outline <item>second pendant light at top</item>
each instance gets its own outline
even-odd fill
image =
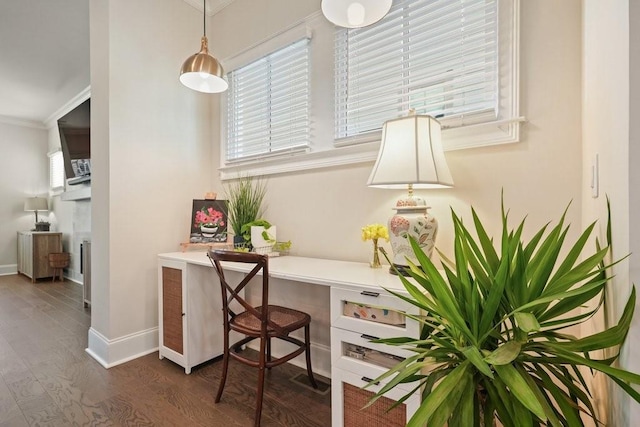
[[[336,25],[348,28],[355,28],[364,27],[375,23],[381,20],[389,11],[392,5],[392,0],[322,0],[321,5],[322,12],[327,19]]]

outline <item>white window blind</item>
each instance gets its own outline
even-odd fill
[[[227,122],[226,163],[241,161],[284,154],[296,151],[305,151],[310,145],[309,118],[309,55],[309,40],[304,38],[240,68],[228,73],[229,87],[227,98],[228,105]]]
[[[496,120],[498,105],[498,59],[497,0],[396,0],[389,14],[376,25],[359,29],[340,29],[336,31],[335,84],[335,135],[337,139],[351,137],[378,130],[385,121],[405,114],[412,108],[419,114],[430,114],[446,125],[449,118],[456,118],[456,125]]]
[[[64,166],[63,155],[62,151],[58,150],[53,152],[49,154],[49,167],[50,190],[55,191],[64,189]]]

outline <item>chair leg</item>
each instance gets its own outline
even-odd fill
[[[226,380],[228,368],[229,360],[230,356],[229,355],[229,336],[228,331],[225,331],[224,336],[224,343],[223,364],[222,373],[218,391],[216,396],[215,403],[219,403],[222,395]]]
[[[310,348],[311,350],[310,341],[310,326],[306,324],[305,329],[305,351],[307,370],[308,375],[310,382],[314,389],[319,388],[314,378],[311,366],[311,355]]]
[[[256,409],[254,425],[256,427],[260,427],[263,398],[265,376],[266,354],[266,350],[265,345],[269,338],[261,337],[260,340],[259,372],[258,379],[258,383],[256,401]]]
[[[272,361],[271,346],[271,337],[268,337],[267,340],[267,345],[266,349],[267,353],[267,361],[270,362]],[[271,370],[271,367],[268,367],[269,370]]]

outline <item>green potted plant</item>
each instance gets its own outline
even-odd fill
[[[234,243],[242,243],[242,226],[256,220],[262,213],[262,205],[266,192],[266,183],[262,179],[249,176],[244,176],[226,186],[225,191],[227,195],[228,203],[228,218],[234,234]]]
[[[610,220],[606,246],[602,247],[596,238],[595,252],[585,255],[585,245],[590,240],[595,223],[590,225],[570,248],[564,248],[567,229],[564,213],[557,226],[544,226],[526,243],[523,237],[524,220],[514,229],[508,228],[508,215],[502,207],[502,237],[496,242],[490,238],[475,211],[471,210],[475,231],[475,238],[457,214],[452,211],[454,230],[454,260],[449,260],[441,254],[443,274],[424,253],[414,239],[411,244],[419,265],[410,264],[410,278],[399,276],[411,297],[394,294],[421,309],[424,315],[414,318],[421,323],[420,339],[401,337],[376,341],[409,349],[416,353],[373,381],[389,381],[370,403],[400,383],[415,383],[414,392],[422,392],[422,403],[407,426],[493,426],[497,419],[504,427],[539,426],[583,426],[581,414],[599,424],[582,367],[604,373],[634,399],[640,402],[640,394],[629,385],[640,383],[640,375],[611,366],[619,354],[606,358],[592,352],[608,349],[617,351],[627,335],[634,310],[636,295],[633,288],[618,324],[604,331],[582,338],[573,337],[565,330],[585,322],[603,306],[605,287],[611,283],[607,270],[614,263],[607,263],[611,240]]]

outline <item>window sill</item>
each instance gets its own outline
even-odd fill
[[[379,146],[379,140],[375,142],[314,152],[291,154],[283,156],[264,159],[232,165],[224,166],[219,169],[221,180],[234,179],[242,175],[258,176],[294,172],[305,170],[368,162],[376,159]]]
[[[223,166],[219,168],[221,181],[237,178],[244,175],[259,176],[288,173],[306,170],[369,162],[375,161],[377,157],[382,133],[378,131],[360,137],[337,141],[334,148],[321,151],[301,153],[290,153],[277,157],[272,157]],[[517,118],[501,120],[447,129],[442,129],[443,149],[447,151],[502,144],[519,142],[520,124],[526,120],[523,116]]]

